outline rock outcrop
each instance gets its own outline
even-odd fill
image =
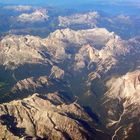
[[[41,47],[41,43],[39,38],[31,36],[25,36],[27,37],[22,36],[18,36],[12,35],[14,36],[8,36],[4,38],[1,42],[0,53],[1,54],[0,61],[1,59],[0,63],[9,68],[13,69],[20,65],[22,65],[26,63],[40,63],[43,59],[41,55],[40,53],[39,55],[39,48]]]
[[[118,77],[114,77],[110,80],[107,82],[107,86],[108,90],[105,95],[105,101],[103,105],[104,105],[107,111],[106,111],[105,115],[107,119],[107,127],[110,128],[114,129],[114,132],[112,138],[114,140],[118,138],[121,139],[135,139],[135,136],[139,136],[138,130],[140,129],[140,124],[139,126],[140,120],[139,122],[140,112],[140,95],[139,97],[140,91],[140,72],[138,69],[137,71],[126,73],[128,74]]]
[[[101,16],[97,13],[99,12],[97,12],[93,11],[95,12],[90,12],[82,14],[76,14],[69,16],[64,16],[66,17],[59,16],[58,18],[59,22],[59,26],[70,27],[68,26],[74,25],[78,25],[82,24],[83,26],[83,24],[90,25],[92,27],[96,27],[97,19]]]
[[[62,83],[64,82],[59,79],[55,78],[50,78],[46,76],[41,76],[39,77],[30,77],[19,81],[15,84],[11,90],[12,93],[17,93],[17,92],[21,94],[22,93],[29,92],[33,91],[31,92],[35,92],[36,90],[41,92],[43,89],[47,89],[48,93],[49,92],[57,90],[56,91],[60,90],[58,91],[63,91],[68,90],[68,88],[66,84],[67,83]]]
[[[13,68],[17,67],[18,65],[22,65],[26,63],[50,63],[51,65],[55,65],[54,62],[58,64],[67,60],[71,63],[75,63],[75,62],[72,57],[75,57],[77,62],[77,56],[82,55],[83,55],[84,52],[82,51],[83,46],[89,45],[88,49],[85,53],[84,56],[86,55],[91,60],[87,63],[90,63],[96,60],[96,64],[97,62],[99,67],[101,64],[102,66],[110,60],[110,66],[108,66],[108,70],[114,64],[115,60],[117,61],[116,57],[121,55],[125,55],[129,53],[131,48],[132,47],[127,44],[127,41],[124,41],[119,37],[113,33],[108,32],[106,29],[95,28],[95,29],[82,30],[76,31],[69,29],[57,30],[49,35],[46,39],[42,39],[38,37],[28,36],[7,36],[1,40],[0,46],[0,55],[1,53],[0,59],[1,64],[8,67]],[[82,63],[83,67],[85,67],[83,62],[79,62]],[[77,68],[78,69],[81,67]]]
[[[17,21],[25,23],[30,23],[39,22],[43,22],[47,20],[48,20],[49,17],[46,10],[44,9],[42,10],[37,10],[32,13],[29,14],[25,13],[22,14],[17,17]]]
[[[34,90],[39,87],[48,86],[51,84],[47,76],[42,76],[38,78],[31,77],[17,82],[12,89],[12,92],[17,92],[17,91],[21,92],[25,90],[29,91],[30,90]]]
[[[0,135],[0,139],[14,140],[23,139],[33,139],[31,138],[38,139],[63,140],[71,139],[74,140],[80,139],[81,140],[91,139],[94,137],[95,140],[98,139],[105,137],[103,138],[109,139],[109,137],[101,131],[97,130],[93,128],[90,129],[90,123],[88,123],[93,121],[91,117],[86,113],[82,107],[81,107],[76,103],[67,103],[63,97],[63,96],[56,93],[51,94],[51,93],[45,96],[37,94],[35,94],[25,99],[11,102],[6,104],[0,105],[0,129],[1,127]]]

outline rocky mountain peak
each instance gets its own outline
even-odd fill
[[[44,139],[42,138],[47,139],[48,138],[51,140],[62,140],[70,139],[77,140],[77,138],[82,140],[87,139],[91,139],[92,137],[92,133],[85,128],[87,126],[85,126],[80,122],[84,122],[88,124],[88,120],[92,120],[84,111],[78,104],[74,103],[66,104],[63,100],[58,94],[48,94],[47,96],[43,96],[38,94],[35,94],[23,100],[13,101],[11,102],[6,104],[0,105],[0,122],[1,120],[0,127],[1,128],[0,137],[1,139],[5,138],[9,140],[24,139],[32,138],[39,139],[37,138]],[[96,132],[96,128],[91,130]],[[103,132],[98,132],[100,133],[104,136]],[[5,128],[9,130],[5,131]],[[96,137],[98,138],[98,134]]]

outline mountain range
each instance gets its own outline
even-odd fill
[[[7,27],[1,32],[0,45],[0,134],[0,139],[5,140],[28,140],[32,139],[39,140],[125,140],[139,140],[140,136],[140,102],[140,57],[140,39],[139,32],[135,30],[139,29],[139,15],[133,17],[132,15],[118,14],[114,16],[108,16],[104,13],[99,11],[77,12],[69,9],[60,11],[53,7],[21,6],[5,6],[0,9],[0,12],[5,16],[1,16],[0,27]],[[41,35],[43,31],[46,35]],[[5,17],[8,22],[5,22]]]

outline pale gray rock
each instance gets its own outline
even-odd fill
[[[99,19],[100,16],[98,12],[94,11],[95,12],[91,12],[80,14],[76,14],[69,16],[64,16],[66,17],[59,16],[58,18],[59,22],[59,26],[68,27],[71,25],[75,25],[82,24],[90,25],[90,27],[96,27],[97,19]]]
[[[41,22],[47,21],[49,17],[48,14],[48,12],[44,9],[37,9],[37,10],[31,13],[27,14],[28,13],[23,13],[17,17],[17,21],[24,23],[27,23],[28,21],[28,23]]]
[[[116,35],[112,32],[110,32],[103,28],[95,28],[93,29],[75,31],[70,29],[57,30],[49,35],[47,38],[42,39],[38,37],[30,36],[18,36],[14,35],[10,36],[7,36],[2,39],[0,43],[1,44],[0,51],[0,63],[5,66],[9,68],[13,69],[19,66],[19,65],[23,65],[27,63],[31,64],[35,64],[39,63],[44,64],[48,63],[52,65],[57,65],[52,63],[56,63],[59,65],[59,64],[65,62],[63,61],[68,61],[72,63],[72,67],[76,70],[80,70],[84,68],[89,68],[89,67],[93,62],[97,64],[97,67],[99,67],[97,71],[103,71],[103,67],[105,67],[107,72],[113,65],[117,64],[117,57],[122,56],[129,54],[132,47],[130,44],[129,46],[127,41],[123,41],[120,37]],[[75,50],[73,53],[70,53],[72,49]],[[86,61],[87,65],[84,65]],[[73,62],[73,58],[75,58],[74,60]]]
[[[0,52],[1,56],[0,57],[1,61],[0,62],[1,64],[10,68],[14,68],[20,65],[27,63],[41,63],[42,60],[43,62],[43,58],[39,52],[39,48],[42,46],[41,41],[41,39],[37,37],[29,36],[19,36],[13,35],[11,36],[7,36],[1,40],[0,45],[1,45]]]
[[[31,90],[35,90],[37,88],[45,86],[48,86],[52,83],[48,80],[50,79],[46,76],[42,76],[38,78],[36,78],[32,77],[18,81],[13,87],[11,90],[13,92],[22,92],[23,90],[27,90],[27,91]]]
[[[53,66],[51,70],[51,72],[50,76],[54,78],[61,79],[63,79],[65,71],[64,73],[64,70],[63,70],[56,66]]]
[[[120,140],[132,138],[135,138],[133,134],[137,135],[138,136],[139,135],[137,131],[135,130],[140,128],[139,126],[140,120],[139,121],[140,113],[140,95],[139,97],[140,89],[140,78],[139,80],[140,71],[138,70],[136,71],[130,72],[122,76],[116,77],[111,78],[106,84],[106,85],[108,89],[105,95],[105,101],[103,105],[107,111],[106,114],[107,121],[106,124],[109,129],[113,129],[114,130],[113,132],[112,139],[114,140],[117,138],[121,139]]]
[[[65,103],[58,94],[53,93],[52,95],[51,93],[46,96],[42,96],[38,94],[35,94],[29,97],[22,100],[14,101],[4,104],[0,105],[0,122],[1,120],[0,126],[1,130],[0,133],[0,137],[1,139],[6,138],[4,139],[11,140],[22,139],[31,137],[36,139],[39,138],[43,138],[53,140],[62,140],[71,139],[75,140],[79,139],[82,140],[91,139],[92,137],[92,131],[87,131],[86,126],[82,125],[78,119],[80,119],[86,123],[88,124],[88,121],[92,121],[92,119],[85,112],[83,108],[81,107],[76,103]],[[101,133],[101,135],[105,135],[101,132],[97,132],[96,130],[92,130],[98,135],[98,133]]]

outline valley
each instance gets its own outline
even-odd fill
[[[0,139],[12,140],[25,139],[72,140],[133,140],[139,140],[140,120],[140,106],[139,102],[140,98],[140,51],[139,14],[135,11],[131,14],[128,12],[122,13],[115,12],[110,14],[101,10],[95,11],[99,8],[87,9],[83,9],[82,5],[79,11],[71,7],[70,9],[59,7],[58,10],[54,7],[50,6],[26,6],[6,5],[1,7],[0,12],[0,32],[0,102]],[[5,25],[5,18],[7,22]]]

